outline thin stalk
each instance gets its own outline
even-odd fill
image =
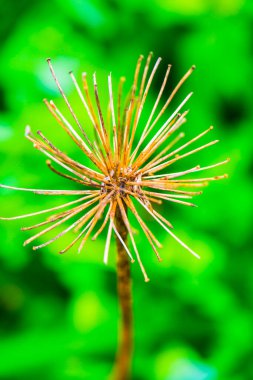
[[[114,380],[129,380],[130,378],[133,346],[133,325],[131,280],[130,275],[130,261],[128,256],[126,253],[121,241],[116,236],[117,250],[117,282],[119,302],[121,317],[119,329],[119,342],[114,374]],[[117,229],[125,244],[127,244],[127,238],[128,232],[121,215],[119,208],[118,207],[115,216]]]

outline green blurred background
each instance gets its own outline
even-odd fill
[[[80,77],[81,71],[96,72],[102,90],[107,75],[111,70],[115,81],[125,74],[130,85],[137,56],[154,50],[154,57],[162,56],[163,60],[145,107],[145,116],[153,103],[168,63],[173,64],[169,82],[170,89],[193,63],[198,68],[176,97],[168,115],[190,90],[195,92],[189,104],[191,111],[184,129],[188,139],[214,124],[213,138],[222,140],[219,144],[184,161],[183,167],[188,168],[196,164],[208,165],[232,157],[226,169],[230,176],[228,180],[212,183],[196,201],[200,208],[192,209],[166,204],[160,207],[164,214],[169,215],[178,235],[203,257],[198,261],[156,226],[152,226],[164,246],[161,254],[164,259],[159,265],[141,233],[136,236],[151,282],[145,285],[137,264],[132,266],[135,322],[135,350],[133,368],[133,380],[253,380],[253,267],[251,237],[252,163],[253,35],[253,3],[242,0],[127,0],[66,0],[36,1],[21,0],[17,1],[1,1],[0,102],[0,182],[15,186],[41,188],[71,188],[71,184],[47,170],[44,157],[23,137],[25,124],[42,130],[69,153],[85,162],[82,156],[59,129],[41,101],[44,97],[51,98],[67,113],[66,109],[49,72],[45,59],[50,56],[66,92],[75,105],[81,119],[85,117],[68,75],[71,69]],[[57,254],[70,238],[63,238],[41,251],[33,252],[30,246],[23,248],[22,243],[30,234],[19,231],[32,221],[0,222],[1,245],[0,250],[0,378],[6,380],[30,380],[107,379],[113,364],[117,341],[118,308],[116,296],[115,247],[110,250],[110,262],[107,267],[102,264],[104,234],[95,242],[89,242],[81,255],[71,252],[63,256]],[[67,200],[9,191],[1,189],[1,216],[11,216],[47,208]],[[225,168],[218,168],[209,174],[222,174]]]

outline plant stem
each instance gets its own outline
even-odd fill
[[[115,380],[129,380],[130,376],[133,345],[133,332],[132,297],[130,271],[130,262],[125,250],[118,238],[117,239],[117,282],[119,302],[121,317],[119,331],[119,343],[116,361],[114,377]],[[116,210],[116,226],[123,240],[127,245],[127,237],[128,233],[125,225],[122,219],[121,214],[119,209]]]

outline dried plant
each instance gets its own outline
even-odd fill
[[[106,116],[102,109],[95,73],[93,77],[94,101],[89,89],[86,73],[82,75],[83,90],[79,86],[74,75],[71,71],[70,76],[96,133],[94,142],[87,135],[66,96],[56,76],[50,60],[48,62],[54,80],[72,116],[77,128],[72,125],[52,101],[43,100],[47,107],[58,123],[92,163],[90,167],[76,161],[60,150],[39,130],[36,137],[28,126],[25,134],[35,147],[48,157],[47,164],[50,170],[63,177],[84,186],[85,190],[43,190],[16,188],[5,185],[0,186],[11,189],[29,191],[39,194],[52,195],[79,195],[78,199],[50,209],[10,218],[0,218],[8,220],[23,218],[58,211],[43,222],[21,229],[28,231],[42,226],[46,228],[26,240],[24,246],[73,218],[73,223],[48,241],[32,247],[36,250],[48,245],[72,230],[78,233],[74,240],[59,253],[64,253],[79,242],[78,252],[81,252],[88,238],[98,225],[98,230],[94,233],[93,240],[108,226],[104,252],[104,262],[107,264],[112,232],[116,235],[118,251],[118,287],[123,317],[123,336],[118,358],[118,378],[124,379],[128,377],[132,337],[131,328],[131,304],[129,262],[136,258],[146,281],[149,281],[134,239],[133,229],[130,225],[128,211],[134,215],[159,260],[161,259],[157,249],[162,247],[157,238],[147,225],[138,210],[138,204],[180,244],[198,259],[198,255],[174,234],[171,223],[155,209],[155,205],[166,201],[188,206],[196,206],[188,200],[200,194],[199,189],[207,185],[209,181],[225,178],[226,174],[219,176],[203,178],[183,179],[187,174],[200,172],[227,163],[228,159],[213,165],[202,167],[198,166],[179,172],[167,171],[171,165],[193,154],[210,147],[219,141],[215,140],[181,154],[181,152],[211,131],[211,127],[182,145],[178,144],[185,134],[177,132],[185,122],[188,111],[180,113],[186,103],[192,95],[190,92],[173,113],[161,124],[162,118],[176,93],[196,67],[191,67],[169,95],[162,107],[158,110],[159,104],[165,90],[171,67],[167,68],[161,87],[147,121],[144,122],[142,113],[152,82],[161,60],[159,57],[148,77],[152,52],[147,58],[141,78],[139,80],[143,55],[138,59],[131,88],[124,104],[122,98],[125,77],[120,79],[117,97],[112,87],[112,76],[108,75],[108,85],[109,103]],[[127,243],[127,236],[130,237],[134,254],[130,252]],[[62,172],[52,166],[52,161],[62,168]],[[140,131],[137,144],[135,138],[138,127]],[[68,210],[58,212],[59,208]]]

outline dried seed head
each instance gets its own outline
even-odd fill
[[[112,231],[114,231],[133,263],[133,256],[116,228],[115,217],[117,210],[129,234],[133,249],[146,282],[148,278],[136,245],[126,209],[132,212],[147,238],[159,261],[162,261],[156,248],[161,248],[161,244],[143,220],[136,206],[140,204],[142,208],[176,240],[193,255],[198,258],[200,257],[173,233],[171,223],[155,210],[153,205],[165,201],[177,203],[187,206],[196,206],[188,200],[203,192],[198,189],[207,185],[209,181],[227,178],[227,174],[204,178],[183,179],[186,175],[226,164],[228,160],[204,167],[198,166],[179,172],[167,172],[168,168],[177,161],[210,147],[219,141],[215,140],[180,154],[214,128],[211,127],[177,148],[173,148],[185,136],[183,132],[176,133],[186,121],[187,111],[181,111],[192,95],[190,92],[173,113],[168,116],[165,122],[161,123],[161,119],[175,95],[196,67],[191,67],[169,95],[156,116],[155,114],[163,96],[172,65],[168,65],[160,90],[146,123],[142,114],[147,97],[161,60],[159,57],[149,75],[152,52],[148,56],[141,76],[142,54],[138,59],[131,88],[124,105],[122,101],[123,85],[126,78],[120,77],[118,93],[114,93],[111,72],[108,77],[108,88],[109,102],[106,118],[100,102],[100,91],[95,72],[93,76],[93,89],[96,102],[92,101],[86,73],[82,74],[82,89],[71,70],[69,74],[95,132],[95,142],[88,136],[76,115],[58,80],[50,59],[47,59],[50,71],[72,117],[71,123],[52,101],[43,101],[58,124],[97,168],[93,169],[78,162],[60,150],[38,130],[38,137],[33,135],[29,126],[26,127],[25,136],[33,143],[34,147],[47,156],[46,164],[52,172],[87,188],[80,190],[46,190],[15,188],[2,184],[0,187],[25,191],[48,195],[79,195],[78,199],[53,208],[10,218],[0,218],[6,220],[23,218],[58,211],[41,223],[21,229],[31,230],[41,226],[47,226],[43,230],[27,239],[24,246],[73,218],[74,222],[51,239],[32,248],[37,250],[48,245],[72,230],[79,233],[75,239],[59,253],[64,253],[79,241],[79,253],[96,226],[100,226],[91,240],[95,240],[108,224],[108,231],[105,245],[104,258],[105,264],[108,259]],[[53,168],[52,162],[57,164],[60,169]],[[156,126],[156,133],[151,133]],[[60,208],[67,210],[59,212]]]

